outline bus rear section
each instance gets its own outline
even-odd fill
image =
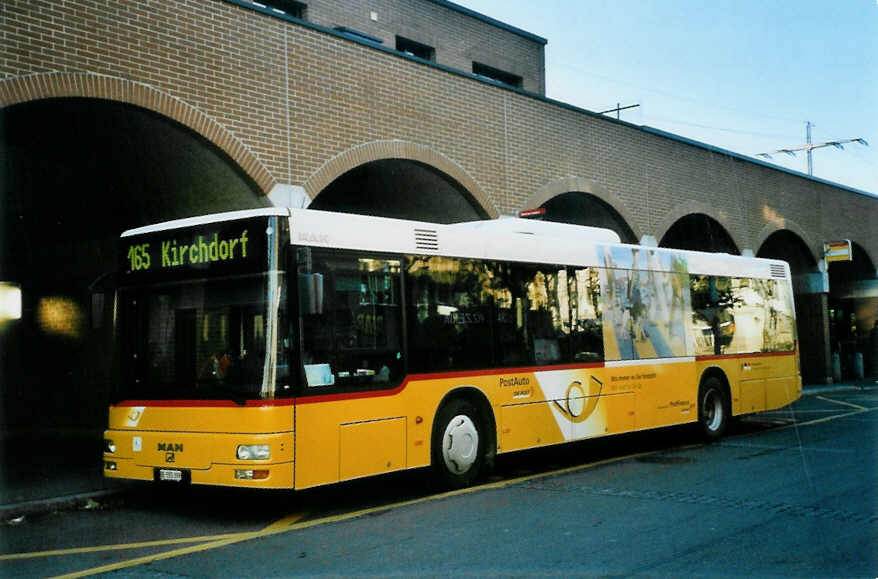
[[[288,220],[278,210],[258,210],[230,216],[188,220],[134,230],[123,235],[117,310],[118,375],[105,434],[104,471],[106,477],[202,484],[289,488],[293,485],[294,435],[293,406],[288,377],[289,326],[286,313],[286,290],[281,254],[288,245]]]

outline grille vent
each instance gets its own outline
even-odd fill
[[[415,229],[414,232],[416,249],[426,251],[439,251],[439,242],[437,230],[425,229]]]
[[[784,265],[772,264],[770,266],[770,272],[772,277],[775,278],[785,279],[786,277]]]

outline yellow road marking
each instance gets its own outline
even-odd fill
[[[101,573],[105,573],[130,567],[137,566],[163,560],[217,548],[251,539],[259,536],[258,532],[244,533],[243,536],[214,541],[208,543],[180,549],[170,551],[160,554],[142,557],[116,563],[93,568],[58,576],[57,579],[63,578],[70,579],[84,577]]]
[[[780,428],[784,429],[805,426],[828,422],[837,419],[844,418],[878,410],[878,408],[864,408],[862,409],[822,418],[799,423],[795,423]]]
[[[73,548],[36,552],[0,555],[0,561],[26,559],[43,557],[90,553],[118,550],[123,550],[154,547],[179,544],[194,543],[200,543],[236,537],[243,533],[236,534],[231,534],[173,539],[159,540],[133,543]]]
[[[125,550],[165,546],[192,543],[205,543],[231,539],[239,539],[254,532],[237,533],[159,540],[132,543],[61,549],[46,551],[23,553],[0,555],[0,561],[27,559],[45,557],[93,553],[120,550]],[[272,534],[280,530],[284,530],[302,518],[305,514],[294,514],[279,520],[265,528],[260,533]]]
[[[253,539],[285,532],[297,521],[306,516],[306,513],[299,513],[284,518],[259,531],[239,533],[226,536],[219,540],[215,540],[202,544],[137,558],[58,576],[57,579],[71,579],[109,572],[200,552],[210,550]]]
[[[837,400],[822,396],[817,396],[818,399],[833,403],[850,407],[855,408],[859,410],[866,410],[867,408],[863,406],[844,401]]]
[[[778,417],[789,418],[790,414],[790,410],[778,410],[761,412],[753,416],[756,418],[771,417]],[[795,415],[818,414],[831,414],[838,413],[840,409],[834,408],[830,409],[819,409],[795,410]]]
[[[279,520],[265,528],[260,532],[267,534],[272,534],[283,531],[304,517],[304,513],[290,515]]]

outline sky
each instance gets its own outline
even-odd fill
[[[658,129],[807,174],[806,153],[775,153],[770,160],[755,156],[760,153],[802,146],[806,143],[806,121],[811,121],[812,143],[858,138],[866,139],[868,146],[852,143],[813,151],[813,173],[815,177],[878,195],[878,0],[457,0],[458,4],[546,39],[546,97],[597,112],[639,103],[640,107],[621,111],[621,120]]]

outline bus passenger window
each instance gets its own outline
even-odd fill
[[[413,372],[428,372],[492,367],[493,304],[508,303],[509,296],[494,285],[489,263],[479,260],[451,258],[439,256],[408,256],[406,260],[408,317],[411,366]]]
[[[573,362],[604,362],[604,345],[600,301],[600,277],[597,268],[570,269],[567,276],[569,300],[569,311],[568,315],[571,335],[571,357]]]
[[[795,326],[792,314],[793,309],[791,296],[787,286],[773,279],[732,279],[734,290],[737,299],[735,307],[735,317],[736,337],[730,348],[731,353],[777,352],[792,351],[795,346]]]
[[[693,331],[695,335],[695,355],[718,355],[733,352],[732,345],[736,329],[734,308],[735,304],[740,302],[740,297],[734,289],[732,278],[715,276],[693,275],[690,280]]]
[[[312,255],[312,271],[299,273],[306,281],[299,286],[321,286],[309,290],[309,300],[321,302],[318,307],[303,307],[301,312],[304,374],[307,387],[385,385],[400,381],[403,369],[402,350],[402,325],[400,293],[400,264],[398,260],[386,259],[347,252],[314,249]]]
[[[769,290],[765,297],[765,304],[768,322],[765,329],[764,351],[777,352],[794,351],[796,341],[796,329],[793,298],[790,286],[776,280],[766,281]]]
[[[527,352],[527,363],[538,365],[568,362],[570,350],[570,301],[568,293],[567,269],[555,266],[529,266],[520,264],[512,267],[517,274],[521,302],[523,306],[521,310],[521,324],[517,329]]]

